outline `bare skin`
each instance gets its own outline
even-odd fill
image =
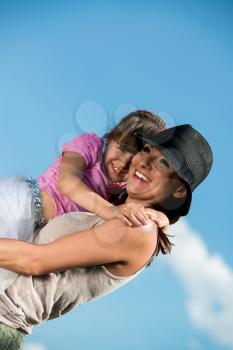
[[[72,233],[59,238],[54,241],[44,244],[33,244],[21,241],[6,239],[0,239],[0,266],[24,275],[33,275],[37,276],[53,272],[61,271],[76,267],[86,267],[99,265],[103,265],[112,273],[121,276],[128,276],[134,273],[147,263],[156,248],[157,240],[157,230],[155,222],[138,228],[131,228],[126,226],[118,219],[107,221],[100,225],[91,229]]]
[[[110,272],[118,274],[122,276],[129,276],[145,265],[154,252],[157,244],[157,225],[151,220],[149,224],[134,228],[126,226],[123,222],[118,219],[113,219],[91,229],[77,232],[66,235],[52,242],[45,244],[32,244],[16,240],[0,239],[0,266],[26,275],[40,275],[52,272],[60,271],[75,267],[84,267],[100,265],[104,265]],[[161,201],[169,195],[178,196],[185,195],[185,189],[178,179],[174,181],[168,181],[173,178],[174,172],[171,166],[166,164],[164,158],[159,151],[152,149],[149,151],[146,149],[135,156],[130,169],[127,184],[128,194],[127,205],[136,205],[137,202],[145,207],[154,202],[158,196]]]
[[[115,206],[104,199],[91,190],[89,188],[81,179],[81,177],[86,168],[85,160],[78,153],[70,152],[65,152],[62,157],[61,161],[59,177],[57,186],[60,191],[74,202],[78,204],[82,207],[106,220],[110,220],[116,218],[122,220],[127,226],[136,227],[147,224],[149,219],[154,220],[159,228],[161,228],[165,233],[168,229],[168,220],[164,214],[154,211],[154,213],[146,211],[143,205],[128,205],[124,204],[117,206]],[[117,143],[112,142],[107,152],[105,161],[109,176],[110,177],[115,180],[123,180],[128,172],[129,165],[131,161],[132,155],[131,153],[122,151]],[[53,198],[50,193],[44,190],[41,190],[43,212],[46,223],[50,219],[56,217],[56,206]],[[117,168],[120,173],[114,174]],[[114,162],[114,168],[112,168],[112,162]]]
[[[54,218],[56,214],[56,211],[54,199],[52,197],[47,191],[41,190],[40,193],[41,193],[42,203],[43,213],[46,223],[50,220],[48,219]]]
[[[60,192],[79,205],[88,211],[96,214],[106,220],[117,218],[123,221],[127,226],[140,226],[147,223],[148,217],[145,212],[143,206],[139,207],[135,210],[131,207],[123,205],[119,206],[115,206],[94,192],[83,182],[81,178],[86,169],[86,162],[80,154],[73,152],[65,152],[62,156],[57,186]],[[132,154],[121,150],[119,145],[112,141],[110,144],[105,156],[104,162],[108,176],[113,181],[124,181],[132,158]],[[50,219],[56,217],[56,206],[53,198],[49,192],[41,190],[43,211],[46,222]],[[156,223],[160,226],[160,222]]]

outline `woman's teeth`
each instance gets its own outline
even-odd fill
[[[141,180],[143,180],[143,181],[148,183],[149,182],[151,181],[144,175],[137,171],[135,171],[135,176]]]

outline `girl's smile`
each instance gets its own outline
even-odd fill
[[[112,140],[111,140],[108,145],[107,149],[104,156],[104,163],[107,175],[111,181],[116,182],[121,182],[126,180],[126,177],[128,173],[129,166],[133,156],[133,154],[127,151],[120,145],[116,142]]]

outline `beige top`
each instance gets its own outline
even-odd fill
[[[26,276],[19,276],[16,280],[0,297],[0,321],[11,327],[16,328],[26,334],[30,334],[32,330],[32,326],[39,324],[46,320],[52,319],[60,316],[75,307],[112,292],[135,278],[145,267],[146,265],[129,277],[122,277],[116,276],[111,273],[103,266],[97,266],[85,268],[77,268],[68,270],[64,272],[54,273],[38,277]],[[51,220],[37,235],[34,241],[39,243],[43,243],[51,241],[65,234],[90,228],[101,223],[101,219],[94,214],[80,212],[78,213],[69,213]]]

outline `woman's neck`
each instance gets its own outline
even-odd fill
[[[144,207],[148,207],[152,204],[150,203],[142,200],[131,198],[133,197],[128,196],[125,202],[126,203],[134,203],[143,205]]]

